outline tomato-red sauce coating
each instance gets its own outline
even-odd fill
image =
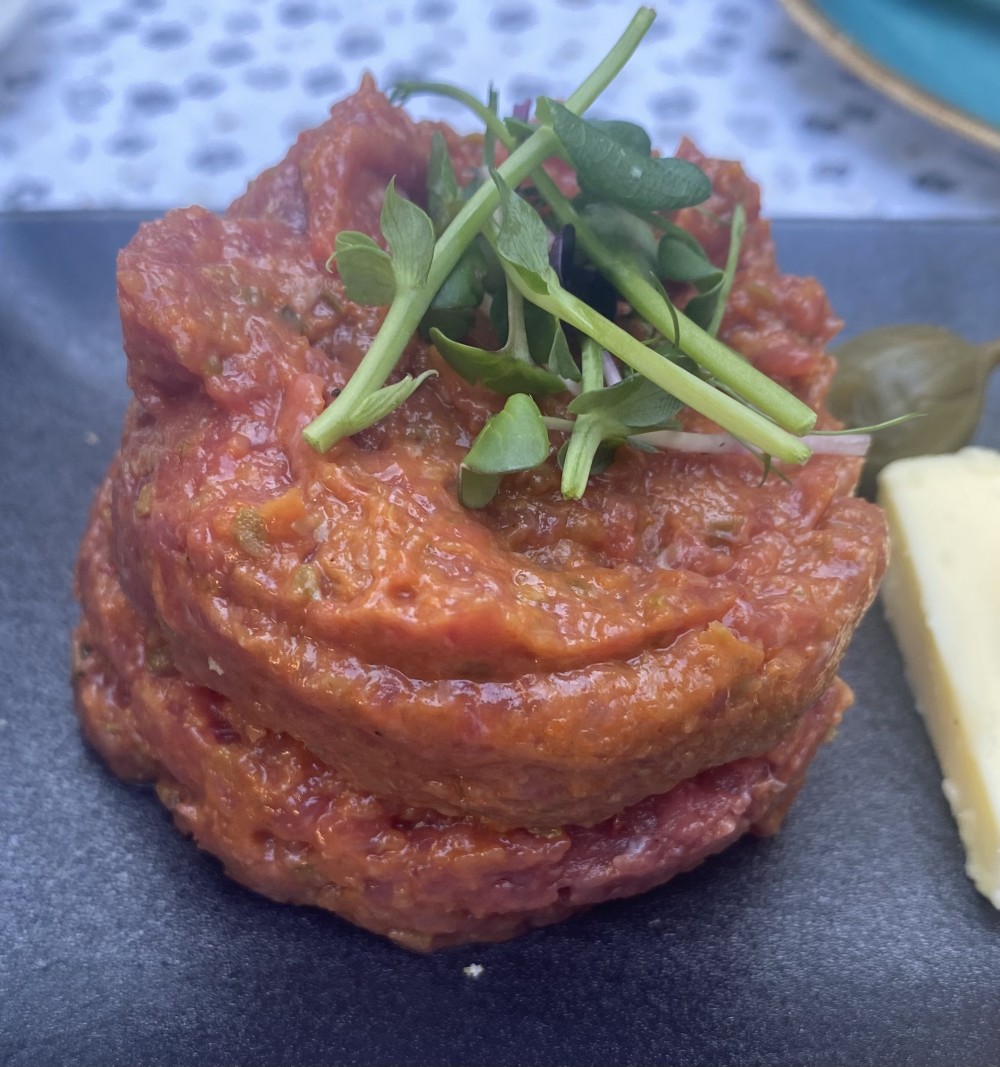
[[[804,714],[783,741],[767,753],[708,769],[659,796],[649,797],[591,828],[568,826],[538,832],[494,829],[471,817],[448,817],[431,810],[400,806],[351,788],[340,774],[290,735],[234,725],[241,717],[231,703],[212,690],[189,683],[157,658],[157,646],[122,592],[111,556],[110,484],[104,484],[84,545],[78,585],[87,614],[77,633],[74,653],[78,704],[85,733],[116,772],[125,777],[157,780],[159,797],[173,813],[178,826],[222,860],[230,876],[274,899],[321,906],[413,950],[427,951],[472,941],[496,941],[560,920],[595,903],[641,892],[693,867],[746,832],[774,833],[798,790],[814,752],[835,726],[851,694],[837,679]]]
[[[406,117],[366,82],[220,217],[192,207],[143,226],[119,259],[119,295],[132,401],[118,456],[82,550],[79,580],[84,612],[78,693],[89,737],[123,774],[160,777],[179,820],[247,882],[287,899],[314,899],[319,890],[295,893],[263,845],[273,782],[307,764],[342,797],[393,816],[489,839],[554,841],[569,828],[601,827],[714,768],[756,760],[777,781],[766,753],[808,734],[782,772],[786,793],[844,702],[835,669],[885,567],[885,533],[879,510],[852,496],[860,461],[825,455],[766,479],[752,457],[651,454],[624,448],[579,501],[562,500],[554,456],[538,470],[507,478],[489,508],[469,512],[455,498],[460,459],[500,398],[462,381],[427,345],[412,341],[399,372],[437,371],[397,413],[318,455],[300,432],[348,379],[376,333],[384,311],[352,304],[324,265],[341,228],[377,234],[381,197],[388,180],[420,202],[432,132],[442,130],[461,176],[472,175],[479,142]],[[706,209],[678,213],[718,262],[725,258],[732,207],[744,204],[749,225],[721,336],[820,412],[834,364],[822,351],[838,325],[817,282],[780,275],[756,188],[737,165],[710,161],[684,145],[714,181]],[[218,840],[218,807],[206,794],[222,749],[252,761],[261,745],[269,771],[228,780],[231,847]],[[748,801],[732,833],[764,818],[772,805]],[[336,909],[385,932],[365,901]],[[427,946],[471,935],[449,919]],[[532,924],[537,902],[496,930]],[[219,752],[194,743],[220,722]],[[691,863],[655,864],[657,881]],[[435,843],[444,870],[462,867]],[[688,412],[688,428],[709,428]]]

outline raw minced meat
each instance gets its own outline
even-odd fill
[[[119,259],[119,296],[133,393],[120,451],[94,513],[80,560],[79,703],[88,735],[120,773],[156,779],[177,820],[243,881],[279,898],[315,902],[416,948],[507,936],[595,901],[641,890],[685,869],[754,825],[775,828],[812,754],[846,702],[835,669],[884,569],[885,533],[878,509],[852,496],[860,461],[825,455],[764,481],[752,457],[651,454],[623,448],[578,502],[561,499],[556,461],[507,479],[489,508],[471,513],[455,497],[459,461],[499,398],[464,382],[418,339],[407,349],[406,370],[438,370],[392,417],[318,455],[300,433],[348,378],[377,330],[382,312],[352,304],[323,265],[339,229],[376,233],[381,194],[389,179],[420,200],[433,124],[413,123],[366,83],[219,218],[194,207],[145,225]],[[780,275],[754,186],[737,166],[700,159],[715,188],[707,211],[679,213],[713,256],[724,256],[723,227],[737,201],[747,209],[748,229],[721,336],[820,412],[833,365],[822,349],[838,325],[817,283]],[[459,173],[471,173],[479,145],[445,131]]]

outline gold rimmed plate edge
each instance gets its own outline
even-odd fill
[[[932,122],[994,151],[1000,153],[1000,129],[939,98],[874,58],[813,5],[812,0],[779,0],[788,15],[817,44],[861,79],[891,99]]]

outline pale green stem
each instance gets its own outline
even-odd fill
[[[600,418],[591,413],[581,415],[577,418],[565,454],[561,482],[561,494],[568,499],[579,499],[584,495],[592,467],[594,458],[603,441],[603,430]]]
[[[588,336],[583,339],[581,350],[582,392],[588,392],[604,388],[604,371],[601,345]]]
[[[765,417],[649,349],[633,336],[557,285],[553,276],[548,293],[542,294],[530,290],[523,282],[516,270],[510,270],[508,277],[528,299],[585,333],[641,374],[739,439],[778,459],[796,463],[804,463],[812,453],[804,443]]]
[[[713,338],[717,336],[733,284],[746,224],[745,210],[741,204],[737,204],[732,215],[730,242],[727,260],[724,270],[722,287],[715,306],[711,320],[707,328],[707,333]]]
[[[422,94],[437,95],[460,103],[474,113],[487,128],[510,150],[516,147],[516,140],[510,136],[504,124],[492,110],[469,92],[449,83],[416,81],[402,81],[395,86],[392,93],[393,102],[404,102],[414,95]]]
[[[561,489],[563,496],[568,499],[580,499],[584,494],[595,455],[603,440],[601,419],[593,414],[583,413],[575,419],[563,462]],[[603,389],[604,381],[602,350],[601,345],[591,337],[585,335],[581,345],[582,393]]]

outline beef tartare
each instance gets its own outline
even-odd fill
[[[464,508],[455,487],[465,452],[504,397],[465,380],[419,335],[406,348],[402,370],[437,372],[388,417],[318,453],[302,431],[345,386],[379,328],[384,312],[352,301],[326,262],[341,230],[377,235],[386,183],[422,202],[433,134],[443,135],[457,175],[468,178],[478,165],[481,141],[410,119],[367,82],[219,217],[193,207],[144,225],[119,258],[118,287],[132,399],[119,452],[96,500],[79,559],[77,585],[83,611],[74,647],[77,705],[86,736],[119,776],[152,782],[178,822],[238,880],[276,899],[319,905],[416,950],[509,937],[594,903],[654,887],[749,831],[774,833],[817,750],[850,700],[836,668],[885,568],[885,533],[879,510],[852,495],[861,460],[825,454],[766,478],[750,453],[708,455],[621,447],[579,500],[562,496],[557,458],[506,478],[485,508]],[[780,275],[756,188],[737,165],[704,159],[688,144],[681,152],[712,180],[711,200],[671,216],[718,263],[726,258],[730,220],[740,204],[748,222],[719,337],[820,414],[834,365],[823,349],[838,325],[817,282]],[[711,429],[700,415],[681,413],[685,431]]]

